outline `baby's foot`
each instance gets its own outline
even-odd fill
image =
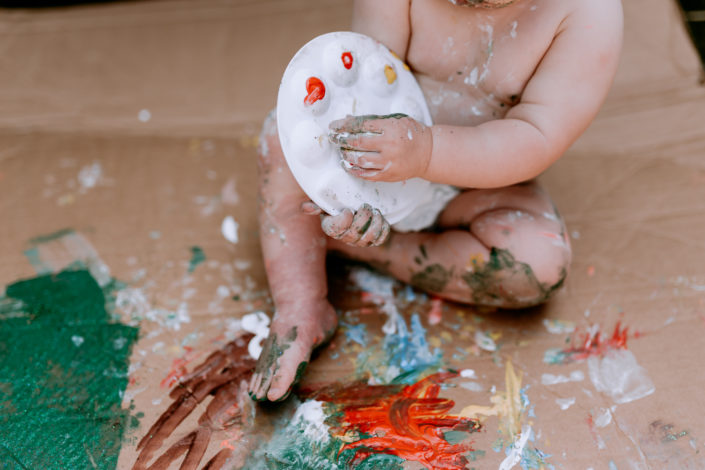
[[[323,300],[312,304],[307,307],[290,307],[278,309],[272,324],[269,337],[265,341],[253,376],[250,382],[249,393],[252,398],[259,401],[279,401],[286,398],[303,373],[313,350],[329,339],[333,334],[337,326],[337,317],[335,311],[328,301]]]

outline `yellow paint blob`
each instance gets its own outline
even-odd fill
[[[403,67],[406,71],[410,71],[410,67],[403,61],[402,60],[394,51],[390,50],[390,52],[394,58],[398,59],[402,64]]]
[[[384,72],[387,82],[390,85],[396,81],[397,77],[397,75],[393,68],[389,65],[385,65]]]

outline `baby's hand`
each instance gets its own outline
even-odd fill
[[[347,171],[356,176],[372,181],[394,182],[424,175],[430,161],[433,143],[431,129],[405,114],[394,114],[386,116],[371,115],[351,116],[331,122],[329,140],[340,147],[342,158],[352,166]]]
[[[321,226],[324,233],[332,238],[345,242],[349,245],[362,247],[379,246],[385,242],[390,232],[390,225],[378,210],[364,203],[356,212],[346,208],[339,214],[335,216],[326,215],[321,218]],[[311,215],[318,215],[322,213],[321,209],[312,202],[307,202],[302,205],[302,212]]]

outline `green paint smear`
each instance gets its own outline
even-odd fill
[[[33,245],[42,244],[62,238],[68,235],[74,234],[75,232],[74,230],[69,228],[65,228],[49,234],[43,235],[30,239],[29,243]]]
[[[120,407],[122,394],[126,388],[130,351],[138,333],[136,328],[111,322],[107,307],[113,295],[114,283],[104,292],[86,269],[62,272],[17,282],[7,287],[5,297],[0,299],[0,432],[0,462],[14,468],[71,469],[115,469],[125,427],[137,425],[136,419]]]
[[[202,248],[198,246],[192,246],[190,249],[192,254],[191,259],[189,263],[188,274],[192,273],[196,268],[196,267],[202,263],[206,260],[206,256]]]

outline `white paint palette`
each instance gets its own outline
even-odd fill
[[[277,116],[279,137],[286,160],[299,185],[312,200],[328,214],[337,215],[345,208],[356,210],[365,202],[378,209],[390,223],[394,224],[408,215],[422,202],[427,200],[433,190],[429,182],[419,178],[398,182],[371,182],[346,173],[338,147],[328,141],[330,122],[352,115],[404,113],[427,125],[432,125],[430,114],[421,90],[409,68],[384,46],[368,36],[350,32],[334,32],[317,37],[300,49],[290,62],[284,74],[278,93]]]

